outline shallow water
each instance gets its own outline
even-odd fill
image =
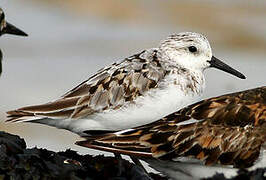
[[[42,103],[55,99],[81,82],[85,80],[97,70],[103,66],[138,52],[143,49],[157,46],[160,40],[171,33],[182,31],[177,28],[174,29],[170,26],[163,27],[159,26],[137,26],[114,22],[109,22],[101,20],[96,17],[84,18],[80,18],[76,16],[71,16],[64,11],[46,6],[42,7],[34,3],[26,2],[11,1],[4,0],[1,6],[6,9],[7,16],[9,21],[27,32],[30,36],[26,38],[20,38],[8,36],[1,37],[0,46],[4,53],[3,73],[0,79],[0,97],[1,101],[0,110],[0,120],[5,121],[5,112],[23,106]],[[266,65],[265,54],[257,52],[238,49],[222,48],[217,45],[215,41],[212,41],[214,54],[246,75],[247,80],[241,80],[217,70],[213,69],[206,70],[207,87],[203,98],[215,96],[227,93],[246,89],[265,85],[266,69]],[[0,130],[4,130],[19,135],[25,139],[29,147],[37,146],[47,148],[53,150],[63,150],[67,148],[71,148],[83,153],[90,151],[90,153],[98,153],[81,147],[74,146],[74,142],[80,137],[67,131],[36,124],[14,124],[0,123]]]

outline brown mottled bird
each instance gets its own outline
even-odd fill
[[[77,144],[82,146],[100,150],[114,152],[142,158],[152,167],[174,179],[192,179],[203,178],[214,175],[216,172],[223,173],[228,177],[236,174],[238,168],[244,168],[253,169],[259,167],[266,167],[266,86],[262,87],[225,95],[204,100],[189,106],[167,116],[153,123],[138,127],[104,135],[94,139],[77,142]]]

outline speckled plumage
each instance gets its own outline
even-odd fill
[[[189,106],[165,117],[153,123],[139,127],[107,135],[91,140],[78,142],[79,145],[91,148],[132,155],[148,158],[148,162],[155,163],[157,168],[171,169],[170,167],[166,168],[167,162],[173,165],[176,160],[178,165],[181,170],[191,162],[191,166],[186,169],[192,174],[198,174],[192,170],[192,164],[208,165],[215,168],[219,165],[240,168],[249,168],[261,164],[265,166],[265,159],[266,125],[266,86],[249,90],[208,99]],[[158,162],[155,159],[163,160]],[[182,163],[185,163],[183,167]]]
[[[157,87],[160,80],[164,78],[167,73],[161,66],[156,57],[156,51],[154,51],[147,57],[142,58],[147,52],[147,50],[126,59],[120,63],[115,63],[100,70],[94,75],[84,82],[64,95],[60,99],[50,103],[39,106],[21,108],[20,111],[32,111],[36,113],[36,115],[42,115],[65,118],[65,117],[78,118],[92,114],[96,112],[101,112],[107,109],[118,109],[126,103],[131,102],[143,94],[150,89]]]
[[[137,126],[152,122],[193,102],[202,94],[205,86],[205,82],[203,74],[203,70],[211,66],[208,60],[212,59],[212,54],[209,43],[205,37],[199,34],[187,32],[169,36],[167,39],[161,42],[158,48],[145,50],[139,53],[129,57],[118,63],[115,63],[100,70],[86,81],[70,91],[57,100],[46,104],[21,108],[13,111],[8,112],[10,119],[7,121],[21,121],[34,122],[51,125],[59,128],[63,128],[82,135],[84,131],[97,130],[119,130]],[[189,52],[188,47],[193,45],[198,47],[198,52],[193,53]]]

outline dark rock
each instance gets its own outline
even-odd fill
[[[25,139],[20,138],[19,136],[10,134],[2,131],[0,131],[0,145],[5,145],[6,149],[6,153],[9,154],[17,153],[21,152],[26,148],[26,144],[24,140]]]
[[[121,173],[119,173],[119,160],[114,157],[106,157],[102,155],[97,156],[85,155],[80,155],[76,152],[69,149],[63,152],[55,152],[44,149],[35,148],[27,149],[25,141],[17,136],[9,134],[4,132],[0,132],[0,179],[53,179],[94,180],[102,180],[106,179],[113,180],[125,180],[129,179],[134,180],[149,180],[151,179],[142,169],[126,160],[120,159],[122,168],[120,169]],[[159,175],[152,174],[152,176],[159,180],[165,179]]]
[[[28,180],[37,179],[48,179],[95,180],[129,180],[167,180],[167,178],[158,174],[150,173],[147,175],[141,168],[126,160],[120,159],[119,160],[114,157],[106,157],[102,155],[95,156],[89,155],[80,155],[75,151],[69,149],[63,152],[55,152],[44,149],[35,148],[27,149],[25,141],[18,136],[6,133],[0,131],[0,179]],[[253,171],[240,170],[237,176],[230,179],[235,180],[251,180],[265,180],[266,167],[261,169],[257,169]],[[224,180],[226,179],[223,174],[217,174],[211,178],[207,180]],[[123,167],[119,169],[119,163]]]

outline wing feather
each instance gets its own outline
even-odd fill
[[[24,107],[16,110],[7,112],[9,119],[6,121],[27,121],[27,119],[35,119],[31,116],[37,116],[36,119],[40,119],[39,117],[55,119],[59,117],[79,119],[90,115],[96,112],[101,112],[107,109],[117,109],[127,103],[130,103],[138,97],[144,95],[150,88],[156,88],[158,83],[166,74],[157,60],[157,49],[148,50],[132,56],[119,63],[115,63],[99,71],[90,78],[71,90],[56,101],[40,105]]]

